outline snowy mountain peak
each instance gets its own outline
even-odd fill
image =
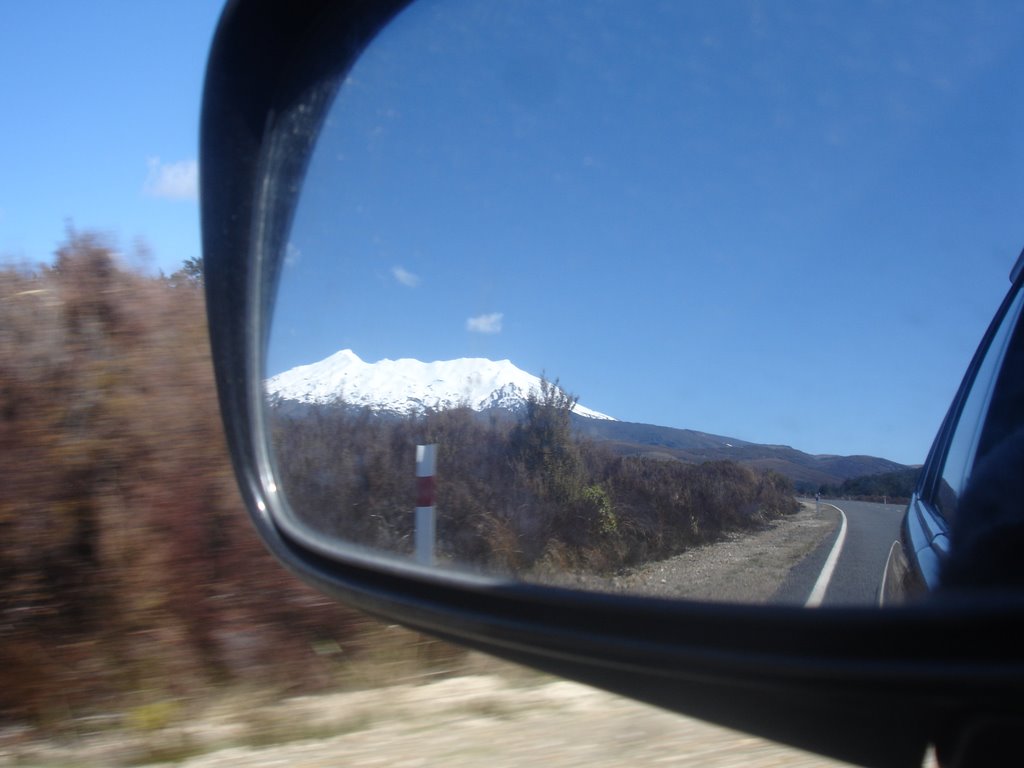
[[[409,414],[464,405],[478,411],[496,408],[515,411],[522,407],[531,391],[540,392],[541,379],[520,369],[508,360],[493,361],[485,358],[464,358],[426,363],[414,359],[382,360],[375,363],[366,363],[350,349],[344,349],[316,363],[296,367],[266,380],[266,391],[273,399],[315,404],[327,404],[340,401],[381,411]],[[609,416],[577,404],[573,412],[587,418],[614,420]]]

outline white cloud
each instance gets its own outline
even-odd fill
[[[391,273],[396,280],[401,284],[407,287],[415,287],[419,284],[420,280],[419,276],[408,271],[399,265],[391,268]]]
[[[183,200],[196,200],[198,196],[198,164],[196,160],[186,160],[174,163],[162,163],[159,157],[151,157],[147,160],[148,172],[144,187],[145,194],[154,197]]]
[[[292,267],[300,261],[302,255],[300,249],[292,243],[289,242],[286,247],[284,262],[284,267]]]
[[[490,313],[468,318],[466,322],[466,327],[468,331],[487,334],[492,334],[501,333],[502,327],[503,313]]]

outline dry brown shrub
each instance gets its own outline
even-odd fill
[[[208,686],[227,681],[305,689],[330,685],[337,680],[338,664],[315,651],[325,643],[352,644],[374,622],[319,595],[284,571],[258,542],[238,495],[224,441],[214,389],[201,286],[195,280],[154,278],[124,270],[112,248],[97,236],[72,232],[50,268],[0,270],[0,439],[6,458],[0,465],[0,716],[48,721],[133,700],[194,695]]]

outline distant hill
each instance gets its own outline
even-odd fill
[[[578,434],[606,443],[618,455],[640,455],[695,463],[728,459],[760,469],[771,469],[793,480],[798,488],[807,490],[822,486],[840,486],[846,479],[907,470],[907,466],[885,459],[869,456],[812,455],[787,446],[754,443],[734,438],[691,430],[628,422],[574,418],[574,428]]]
[[[365,409],[383,418],[403,417],[456,407],[469,407],[484,418],[521,419],[529,396],[541,392],[542,379],[517,367],[508,360],[494,361],[479,357],[427,363],[412,359],[384,360],[368,364],[347,348],[315,363],[296,367],[266,380],[266,392],[280,413],[299,418],[314,407],[334,406]],[[607,444],[616,455],[642,456],[696,463],[717,460],[731,460],[757,469],[772,470],[791,479],[800,491],[814,491],[823,486],[837,487],[848,479],[907,469],[902,464],[870,456],[811,455],[784,445],[766,445],[698,431],[621,421],[577,403],[573,408],[572,419],[576,434]]]

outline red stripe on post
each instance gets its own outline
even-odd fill
[[[417,494],[416,507],[430,507],[434,505],[435,485],[435,480],[434,476],[416,477],[416,490]]]

